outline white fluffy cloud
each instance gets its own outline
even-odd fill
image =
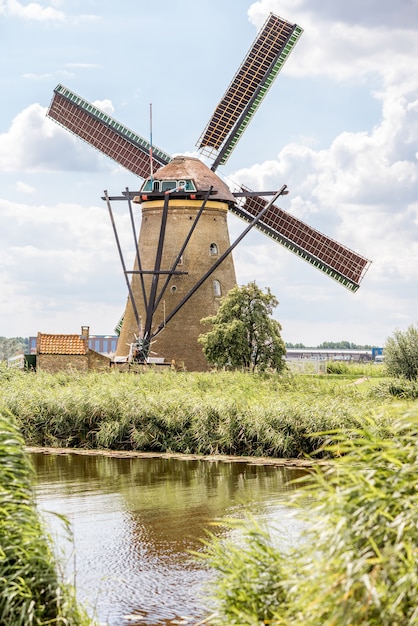
[[[106,328],[112,328],[121,314],[125,289],[113,234],[105,207],[90,207],[74,204],[60,204],[56,206],[30,205],[0,200],[0,218],[2,225],[0,245],[3,252],[0,261],[0,279],[2,286],[0,301],[0,315],[13,316],[15,326],[27,327],[27,315],[30,310],[32,334],[41,328],[49,327],[57,332],[67,332],[62,326],[62,317],[70,319],[70,314],[77,310],[81,313],[78,324],[87,323],[93,312],[101,324],[101,331],[96,327],[96,332],[106,332]],[[115,217],[123,243],[131,235],[128,215]],[[113,304],[108,298],[108,289],[117,295]]]
[[[4,0],[0,6],[0,12],[7,16],[16,17],[23,20],[40,21],[63,21],[65,17],[64,13],[51,6],[47,7],[35,2],[31,2],[27,4],[23,4],[15,0]]]
[[[86,21],[91,22],[99,19],[97,15],[91,14],[70,15],[57,8],[63,3],[55,0],[50,0],[50,7],[37,2],[30,2],[25,4],[16,0],[0,0],[0,14],[7,18],[16,19],[28,22],[49,23],[61,24],[67,21],[74,23],[78,23]]]
[[[46,117],[46,108],[38,104],[32,104],[16,116],[13,120],[10,128],[6,133],[0,134],[0,168],[4,171],[43,171],[66,170],[94,170],[100,167],[100,160],[98,154]],[[110,101],[106,101],[105,106],[109,109],[113,108]]]

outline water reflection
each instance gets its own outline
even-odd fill
[[[293,514],[286,508],[287,494],[295,487],[290,483],[303,472],[295,469],[231,462],[152,458],[119,458],[98,456],[31,454],[38,476],[38,501],[60,549],[64,553],[66,573],[74,578],[80,600],[95,610],[100,620],[114,626],[131,623],[152,625],[170,624],[180,616],[188,616],[191,624],[208,611],[202,596],[202,590],[211,573],[199,562],[190,555],[190,550],[200,550],[206,530],[212,521],[227,516],[242,514],[247,506],[252,512],[279,523],[283,531],[291,534],[295,523]],[[70,523],[73,539],[69,541],[61,520],[50,512],[66,515]]]

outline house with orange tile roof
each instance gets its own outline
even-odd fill
[[[81,334],[48,334],[39,332],[37,336],[36,359],[36,369],[52,372],[69,369],[74,370],[85,371],[109,368],[111,362],[109,358],[89,348],[89,326],[81,326]]]

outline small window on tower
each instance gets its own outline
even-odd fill
[[[161,188],[162,192],[168,191],[177,187],[177,181],[162,181]]]
[[[210,250],[210,255],[217,255],[218,253],[218,247],[216,243],[211,243],[209,248]]]
[[[213,282],[214,296],[216,297],[220,297],[221,295],[221,285],[219,280],[215,279]]]

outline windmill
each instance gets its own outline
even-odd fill
[[[200,319],[216,312],[220,298],[236,285],[235,269],[231,252],[251,228],[256,228],[353,292],[357,290],[370,264],[367,259],[316,230],[274,204],[278,197],[286,193],[286,185],[276,192],[254,192],[244,187],[232,189],[215,173],[219,165],[225,164],[236,144],[303,32],[301,28],[271,13],[260,31],[211,117],[197,144],[200,151],[212,164],[209,168],[201,159],[183,156],[172,157],[61,84],[56,87],[47,115],[54,120],[144,180],[138,192],[127,189],[119,196],[104,195],[112,222],[129,294],[118,343],[118,356],[127,355],[130,346],[135,346],[138,360],[148,360],[151,345],[156,355],[169,361],[183,362],[188,370],[208,369],[197,339],[202,330]],[[114,222],[111,203],[120,200],[128,203],[136,252],[135,267],[127,271]],[[227,222],[229,211],[245,221],[248,226],[231,245]],[[142,220],[138,239],[131,204],[141,204]]]

